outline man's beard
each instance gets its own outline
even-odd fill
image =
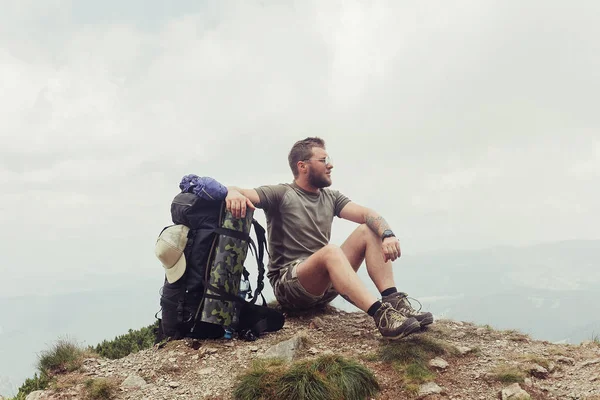
[[[309,171],[308,180],[310,185],[319,189],[331,186],[332,183],[330,179],[326,179],[330,176],[326,175],[325,176],[316,174],[311,170]]]

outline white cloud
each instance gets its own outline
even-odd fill
[[[56,2],[3,2],[0,20],[0,106],[0,182],[3,188],[0,217],[5,229],[0,238],[12,244],[2,251],[8,264],[27,265],[4,274],[27,282],[60,269],[83,275],[99,269],[117,274],[125,263],[131,273],[156,273],[151,247],[158,230],[168,222],[168,206],[181,176],[188,173],[213,176],[227,184],[249,186],[290,181],[286,157],[292,142],[309,135],[324,136],[335,161],[334,186],[356,201],[379,210],[401,235],[405,252],[524,243],[567,238],[597,238],[597,231],[587,222],[600,211],[600,192],[589,182],[598,176],[598,124],[592,87],[600,82],[596,45],[597,29],[590,16],[595,3],[558,12],[547,6],[530,13],[503,3],[463,2],[459,8],[440,2],[417,4],[406,2],[300,2],[273,5],[254,2],[220,2],[162,15],[149,6],[148,13],[125,13],[117,20],[90,11],[83,22],[81,15],[86,3]],[[55,241],[67,237],[74,255],[56,260]],[[337,241],[349,233],[353,225],[340,222],[333,234]],[[151,29],[139,22],[145,18],[154,18]],[[34,242],[39,250],[29,251]]]

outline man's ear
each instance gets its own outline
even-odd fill
[[[299,161],[298,161],[297,165],[299,173],[301,171],[305,171],[307,167],[305,162]]]

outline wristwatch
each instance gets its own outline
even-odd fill
[[[387,229],[388,230],[384,230],[384,231],[381,238],[383,240],[389,237],[395,237],[395,235],[391,230]]]

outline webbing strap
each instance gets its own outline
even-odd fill
[[[228,236],[241,240],[248,241],[249,239],[249,234],[235,230],[219,227],[220,228],[215,228],[214,230],[217,234],[222,235]]]
[[[258,253],[256,247],[253,242],[249,243],[254,250],[256,256],[258,269],[257,286],[255,289],[254,295],[251,303],[254,304],[256,303],[259,293],[262,298],[262,291],[264,288],[264,280],[265,268],[263,260],[264,254],[266,247],[266,241],[265,230],[257,221],[253,219],[252,223],[256,236],[258,244]],[[264,296],[263,301],[264,303]]]

